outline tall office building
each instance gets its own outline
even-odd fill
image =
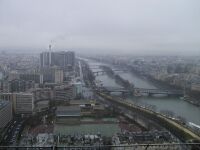
[[[68,51],[52,52],[48,51],[50,52],[42,52],[40,55],[40,67],[42,68],[46,67],[55,66],[59,67],[67,71],[72,71],[74,69],[75,61],[75,53],[71,51]]]
[[[0,100],[0,129],[3,128],[11,121],[12,117],[12,105],[10,101],[2,100]]]
[[[43,75],[43,82],[52,83],[62,83],[64,78],[63,74],[63,70],[57,67],[53,67],[49,68],[43,68],[42,67],[41,72]]]
[[[49,67],[51,63],[50,60],[51,60],[50,57],[50,53],[52,52],[42,52],[40,55],[40,66],[43,67]]]
[[[65,65],[68,66],[74,66],[75,64],[75,53],[71,51],[69,51],[65,53]]]

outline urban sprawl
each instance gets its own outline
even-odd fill
[[[175,144],[179,143],[198,143],[200,140],[200,127],[197,123],[191,122],[183,117],[177,117],[170,110],[158,111],[154,106],[126,100],[129,96],[134,98],[159,96],[164,97],[175,97],[190,104],[199,109],[200,103],[200,62],[199,58],[181,57],[158,57],[104,56],[78,56],[72,51],[53,51],[50,45],[48,50],[39,54],[24,54],[18,53],[14,54],[1,52],[0,57],[0,145],[19,146],[45,147],[58,146],[89,146],[104,147],[101,149],[110,149],[105,145],[116,146],[126,146],[133,145],[137,149],[145,149],[146,145],[138,146],[141,144],[167,144],[160,148],[153,147],[149,149],[187,149],[188,147]],[[120,72],[127,72],[134,73],[142,79],[148,80],[161,88],[156,89],[139,87],[120,76]],[[116,88],[105,85],[98,76],[103,76],[111,79],[120,86]],[[113,147],[113,149],[122,149],[121,147]],[[129,146],[123,149],[131,149]]]

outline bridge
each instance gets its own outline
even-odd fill
[[[172,95],[177,96],[182,96],[184,94],[182,90],[176,90],[162,89],[152,89],[138,88],[134,88],[135,92],[135,93],[142,94],[146,94],[150,96],[152,95],[159,94],[165,94],[163,95],[174,96]]]
[[[98,71],[94,71],[93,74],[96,76],[102,75],[106,74],[106,71],[102,70]],[[127,72],[129,70],[121,69],[114,69],[111,71],[118,72]]]
[[[101,87],[98,89],[102,92],[110,93],[114,92],[118,92],[124,94],[126,93],[131,94],[137,95],[146,94],[149,96],[155,95],[157,94],[161,94],[171,96],[181,96],[183,95],[183,91],[181,90],[177,90],[161,89],[155,89],[139,88],[134,88],[132,92],[132,90],[124,89],[126,88],[116,87]]]

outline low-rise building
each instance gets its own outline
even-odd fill
[[[43,82],[43,75],[42,74],[30,73],[26,73],[22,74],[19,74],[19,78],[22,80],[27,81],[34,81],[36,83],[42,84]]]
[[[35,102],[39,101],[48,100],[52,100],[53,98],[53,90],[50,88],[35,88],[37,89],[33,89],[32,91],[34,95],[34,98]]]
[[[73,83],[73,88],[74,92],[72,93],[74,93],[74,97],[78,99],[82,97],[82,92],[83,94],[82,88],[82,84],[79,80],[78,82]]]
[[[58,108],[57,106],[56,115],[56,123],[67,124],[75,124],[80,123],[80,118],[81,114],[80,113],[80,107],[78,106],[59,106]]]
[[[33,114],[34,104],[34,97],[32,93],[13,93],[15,94],[15,98],[13,102],[14,110],[15,114],[24,114],[31,115]]]
[[[72,100],[74,97],[73,91],[73,87],[71,86],[57,86],[56,88],[55,86],[54,92],[54,96],[55,102],[59,104],[61,103],[68,104],[70,100]]]

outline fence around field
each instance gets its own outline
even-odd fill
[[[0,150],[170,150],[200,150],[200,143],[170,143],[168,144],[142,144],[124,145],[104,145],[86,146],[56,146],[42,147],[24,146],[0,146]]]

